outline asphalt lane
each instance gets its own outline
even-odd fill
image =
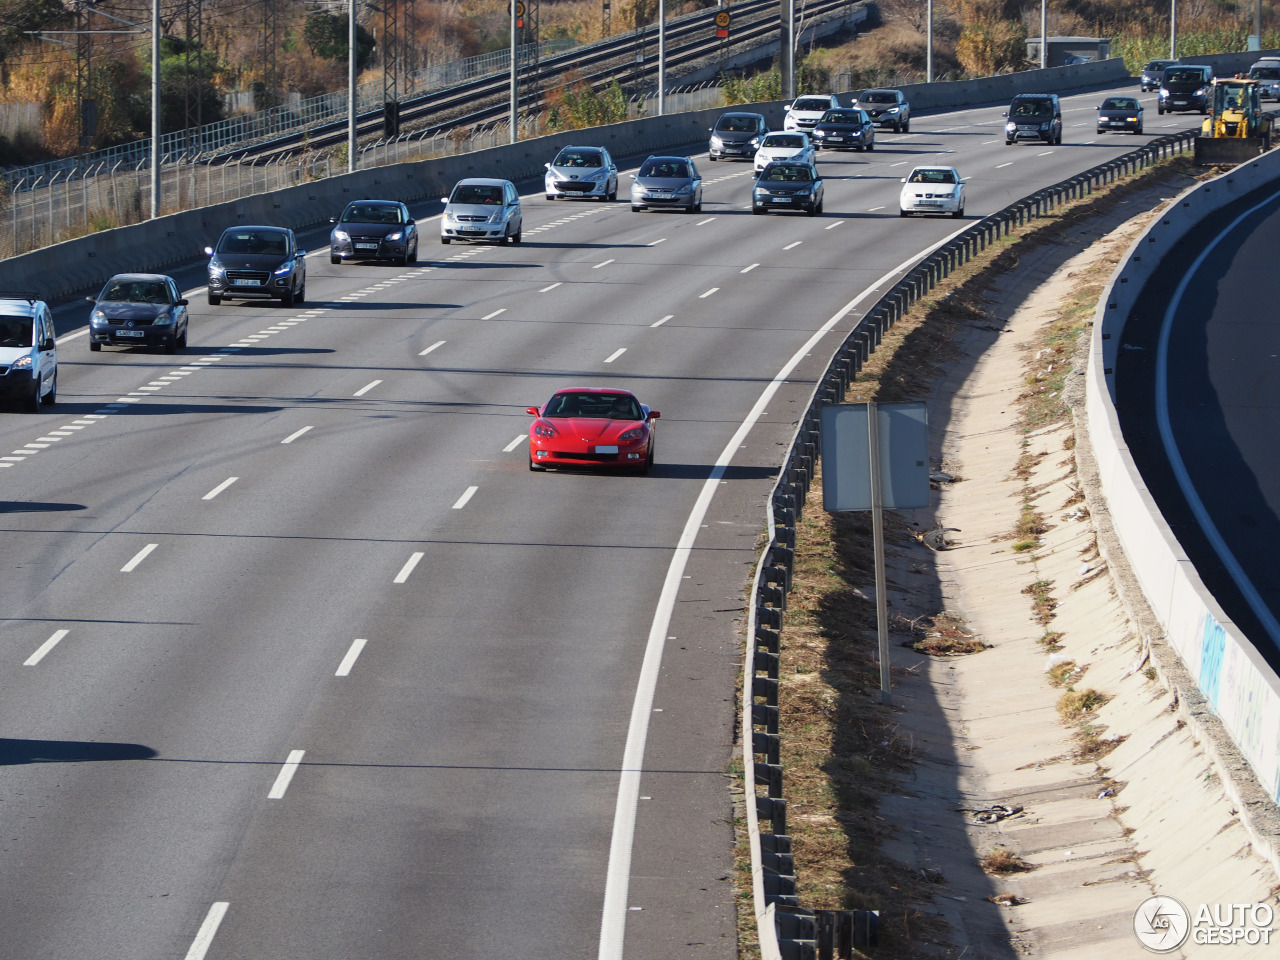
[[[1272,433],[1280,408],[1280,342],[1274,328],[1270,290],[1257,279],[1269,275],[1280,238],[1280,200],[1271,186],[1246,197],[1208,220],[1170,256],[1143,289],[1140,309],[1126,326],[1117,363],[1117,404],[1127,443],[1165,518],[1213,595],[1271,665],[1280,669],[1280,638],[1274,634],[1275,611],[1280,609],[1280,581],[1271,547],[1280,535],[1280,489],[1274,479],[1280,469]],[[1171,467],[1169,450],[1157,427],[1159,419],[1155,389],[1161,329],[1168,323],[1167,410],[1175,449],[1186,470],[1186,481],[1204,510],[1199,516]],[[1220,236],[1218,244],[1202,258],[1209,243]],[[1246,589],[1253,590],[1256,602],[1251,603]]]
[[[1,848],[0,958],[321,956],[596,957],[624,741],[658,596],[687,517],[718,457],[785,362],[804,350],[719,483],[672,612],[650,723],[625,903],[627,958],[735,956],[728,790],[743,598],[777,461],[826,359],[860,314],[853,309],[807,349],[815,330],[964,222],[897,217],[898,180],[917,162],[954,162],[965,176],[971,217],[1131,148],[1140,138],[1094,136],[1095,94],[1067,99],[1064,147],[1004,146],[998,108],[916,118],[912,134],[882,134],[875,152],[819,157],[828,184],[825,216],[751,216],[746,166],[698,160],[707,184],[703,214],[633,213],[621,203],[547,202],[530,183],[521,247],[440,246],[435,205],[421,209],[421,263],[409,267],[329,265],[321,232],[308,233],[308,302],[288,310],[254,303],[205,307],[198,263],[174,273],[192,294],[191,347],[178,357],[116,349],[89,354],[82,333],[88,305],[57,305],[61,369],[57,411],[0,417],[4,576],[0,682]],[[656,469],[646,478],[527,471],[526,412],[563,385],[623,384],[660,411]],[[1187,128],[1187,117],[1148,118],[1149,133]]]

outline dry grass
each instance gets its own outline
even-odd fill
[[[1092,688],[1081,690],[1068,689],[1059,699],[1057,707],[1058,712],[1063,719],[1068,722],[1079,722],[1087,717],[1111,699],[1110,696]]]
[[[986,643],[969,631],[962,616],[945,612],[926,619],[926,623],[918,625],[912,621],[913,632],[920,634],[908,644],[913,650],[930,655],[943,657],[967,655],[989,649],[991,645]]]
[[[1048,672],[1048,680],[1051,686],[1060,688],[1068,686],[1073,683],[1083,674],[1086,668],[1078,666],[1074,660],[1067,660],[1053,666]]]
[[[1053,580],[1040,579],[1022,589],[1021,593],[1032,598],[1032,604],[1033,616],[1037,622],[1046,625],[1053,619],[1057,603],[1052,596]]]
[[[997,847],[984,856],[980,862],[983,869],[990,874],[999,875],[1028,872],[1034,869],[1034,865],[1029,863],[1003,847]]]

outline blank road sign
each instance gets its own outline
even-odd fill
[[[927,415],[925,402],[876,403],[879,437],[882,508],[907,509],[927,507],[930,503],[928,472]],[[868,404],[839,404],[824,406],[821,412],[821,433],[824,509],[829,512],[872,509],[871,466],[868,414]]]

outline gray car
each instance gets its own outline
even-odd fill
[[[811,217],[823,213],[824,185],[815,165],[807,162],[778,161],[767,164],[753,189],[752,204],[752,214],[763,214],[772,209],[798,210],[806,212]]]
[[[92,352],[99,352],[103,345],[161,347],[169,354],[187,345],[188,327],[188,300],[183,297],[175,281],[164,274],[118,274],[110,279],[96,297],[86,297],[94,306],[90,316],[89,347]]]
[[[419,241],[416,223],[403,203],[389,200],[360,200],[350,202],[340,217],[329,219],[334,225],[330,239],[330,259],[332,264],[339,264],[347,260],[387,260],[402,265],[417,262]]]
[[[709,161],[732,158],[752,160],[763,139],[769,132],[768,124],[762,114],[737,111],[721,114],[712,130],[709,145]]]
[[[702,179],[691,158],[680,156],[651,156],[642,165],[637,173],[631,175],[634,181],[631,188],[631,208],[634,213],[652,207],[679,207],[690,213],[702,211]]]
[[[223,233],[215,247],[205,247],[205,252],[210,258],[208,266],[208,303],[217,306],[224,299],[275,299],[288,306],[305,301],[306,267],[305,250],[299,248],[293,231],[288,228],[269,226],[228,227]]]
[[[854,102],[853,106],[863,109],[877,126],[891,127],[897,132],[910,132],[911,104],[900,90],[883,88],[865,89]]]
[[[513,183],[506,180],[487,178],[469,178],[458,181],[449,197],[441,198],[447,207],[441,221],[441,243],[448,244],[454,239],[470,241],[519,244],[522,240],[522,210],[519,195]]]
[[[587,197],[612,201],[617,200],[618,186],[617,168],[608,151],[601,147],[566,146],[560,150],[554,160],[546,164],[544,186],[546,199],[554,200],[560,197]]]

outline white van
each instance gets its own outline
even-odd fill
[[[1250,67],[1248,78],[1258,81],[1260,97],[1264,100],[1268,98],[1280,101],[1280,58],[1274,57],[1266,57],[1258,60]]]
[[[50,406],[56,402],[57,368],[55,333],[51,312],[43,300],[33,296],[0,292],[0,400],[20,399],[28,411],[37,411],[41,402]]]

